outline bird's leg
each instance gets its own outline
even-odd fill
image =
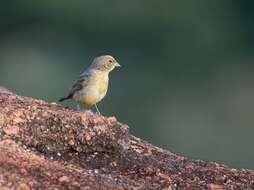
[[[77,110],[80,111],[81,110],[79,104],[77,104]]]
[[[100,116],[101,114],[97,106],[97,104],[95,104],[96,111]]]

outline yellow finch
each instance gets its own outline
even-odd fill
[[[89,68],[82,73],[72,87],[68,95],[69,96],[64,97],[59,100],[61,102],[68,99],[74,99],[74,100],[82,103],[89,106],[95,105],[96,111],[100,114],[99,110],[96,104],[104,98],[107,92],[108,87],[108,83],[109,77],[108,79],[109,72],[113,70],[116,67],[120,67],[120,66],[117,62],[112,56],[108,55],[103,55],[105,56],[100,56],[95,58]]]

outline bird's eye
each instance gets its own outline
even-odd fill
[[[109,60],[109,63],[112,63],[113,61],[114,60]]]

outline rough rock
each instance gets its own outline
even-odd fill
[[[12,93],[5,88],[0,88],[0,189],[19,189],[23,190],[36,189],[89,189],[93,190],[114,189],[118,190],[129,189],[158,189],[167,190],[186,189],[191,190],[208,189],[212,190],[223,189],[235,190],[248,189],[254,189],[254,171],[243,169],[233,169],[221,164],[207,161],[195,160],[180,156],[154,146],[130,134],[128,126],[119,122],[113,117],[103,117],[88,111],[79,111],[63,107],[56,103],[48,103],[44,101],[25,97],[21,97]]]

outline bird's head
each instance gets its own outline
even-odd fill
[[[112,71],[115,67],[120,67],[120,64],[114,59],[115,58],[109,55],[104,55],[102,56],[96,57],[93,61],[92,66],[91,64],[91,68],[103,71],[108,71],[108,72]]]

